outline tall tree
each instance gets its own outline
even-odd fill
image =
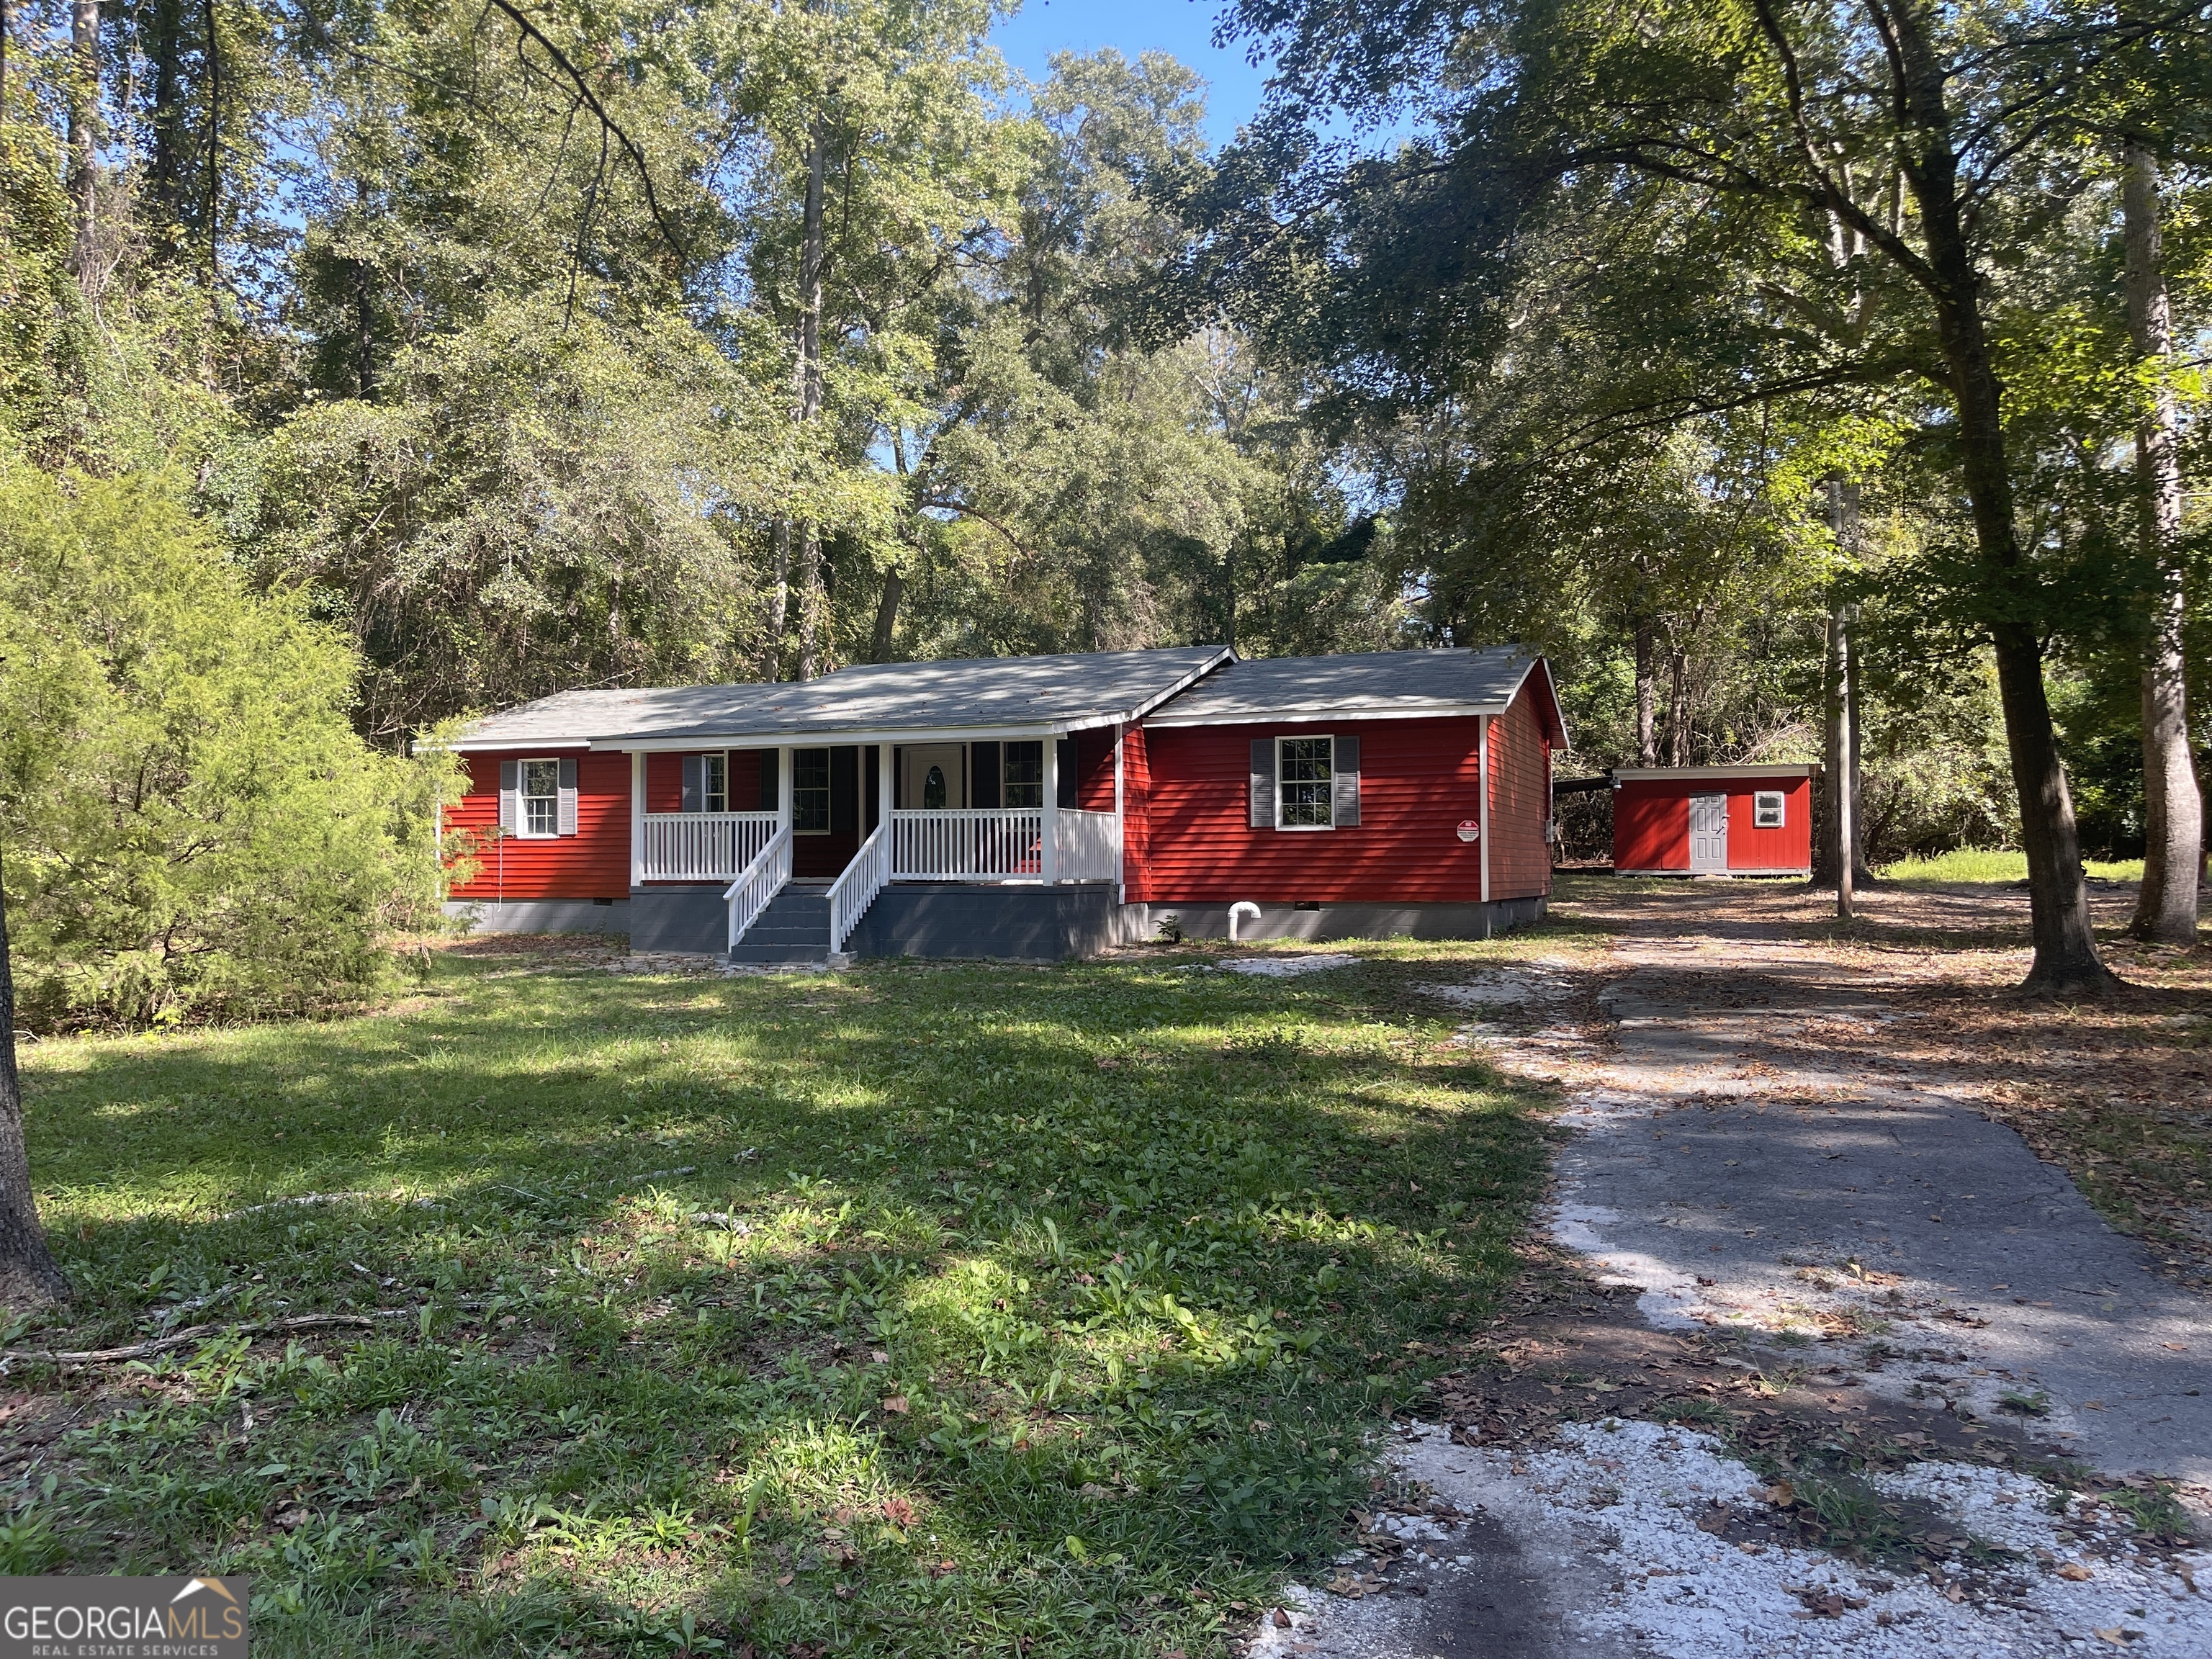
[[[2180,546],[2184,501],[2177,400],[2172,384],[2172,314],[2165,278],[2158,162],[2148,149],[2131,143],[2122,159],[2126,307],[2131,346],[2150,380],[2135,438],[2138,537],[2154,584],[2147,611],[2141,682],[2146,840],[2144,872],[2130,932],[2141,938],[2192,945],[2197,939],[2203,807],[2187,721],[2184,634],[2186,610]]]
[[[15,1039],[15,997],[7,925],[4,884],[0,883],[0,1308],[19,1310],[67,1299],[71,1292],[68,1280],[52,1255],[39,1218],[30,1174],[23,1122]]]

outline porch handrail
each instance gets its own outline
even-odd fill
[[[830,924],[830,948],[832,954],[842,951],[848,937],[890,880],[892,835],[887,822],[871,833],[829,890]]]
[[[791,829],[787,825],[780,827],[773,837],[726,890],[723,896],[728,907],[728,946],[732,951],[793,875]]]
[[[746,868],[773,835],[781,820],[777,812],[647,812],[641,816],[641,873],[645,880],[699,880],[732,878]]]

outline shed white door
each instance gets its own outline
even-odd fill
[[[1724,793],[1692,794],[1689,799],[1689,868],[1692,872],[1724,872],[1727,868],[1727,798]]]

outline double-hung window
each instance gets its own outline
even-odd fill
[[[560,802],[561,763],[556,759],[526,759],[520,764],[520,835],[531,837],[552,837],[560,834]]]
[[[728,762],[726,753],[710,753],[702,757],[702,810],[712,814],[729,811],[728,778]]]
[[[1007,808],[1042,808],[1043,788],[1042,746],[1042,741],[1010,741],[1003,746],[1003,805]]]
[[[828,834],[831,828],[830,751],[825,749],[799,749],[793,752],[793,830],[795,834]]]
[[[1784,827],[1785,823],[1785,793],[1778,791],[1757,791],[1753,796],[1754,814],[1753,818],[1754,827],[1761,829],[1777,829]]]
[[[1330,737],[1279,738],[1278,754],[1278,829],[1327,829],[1334,827],[1333,799],[1334,741]]]

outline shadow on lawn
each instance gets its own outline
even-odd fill
[[[84,1304],[76,1339],[124,1338],[163,1306],[172,1322],[381,1307],[415,1309],[390,1337],[164,1361],[138,1437],[77,1436],[60,1462],[106,1492],[64,1505],[79,1566],[107,1570],[218,1557],[338,1612],[387,1590],[551,1593],[564,1628],[605,1628],[681,1604],[740,1620],[763,1638],[957,1649],[949,1616],[1092,1652],[1194,1635],[1219,1616],[1193,1583],[1261,1594],[1267,1564],[1322,1548],[1364,1482],[1375,1415],[1492,1310],[1516,1269],[1510,1244],[1542,1179],[1541,1133],[1490,1073],[1436,1046],[1447,1022],[1408,988],[1449,951],[1279,982],[1141,963],[1036,970],[890,966],[830,980],[645,981],[547,974],[499,979],[386,1019],[86,1046],[35,1070],[33,1153]],[[240,1389],[264,1402],[246,1455]]]

